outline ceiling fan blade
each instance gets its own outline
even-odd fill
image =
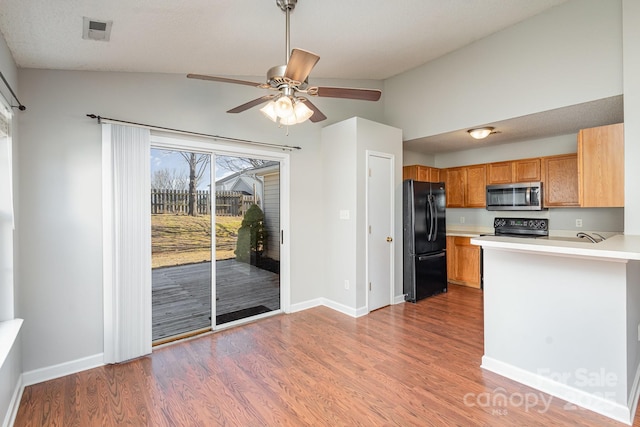
[[[320,57],[313,53],[300,49],[293,49],[285,71],[284,76],[292,80],[299,82],[304,82],[317,62],[319,61]]]
[[[326,97],[361,100],[374,101],[379,101],[382,92],[380,90],[351,88],[329,87],[318,87],[316,88],[310,88],[306,91],[311,95],[321,97]]]
[[[274,98],[277,95],[266,95],[248,102],[232,109],[227,111],[227,113],[239,113],[270,100]]]
[[[326,119],[327,118],[311,101],[306,98],[299,97],[301,98],[298,99],[302,99],[305,103],[314,113],[309,119],[312,122],[318,122]]]
[[[255,87],[259,87],[263,84],[249,81],[233,79],[221,77],[212,76],[196,74],[188,74],[187,77],[188,78],[206,80],[226,83],[239,84],[251,86]]]

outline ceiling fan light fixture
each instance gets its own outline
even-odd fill
[[[472,137],[475,139],[483,139],[490,135],[494,131],[494,127],[481,127],[483,128],[479,128],[471,129],[467,131],[470,135]]]
[[[302,123],[311,117],[315,113],[305,104],[304,100],[297,98],[284,95],[274,101],[271,101],[259,110],[263,113],[263,115],[272,121],[286,126]]]
[[[260,110],[263,115],[274,122],[276,122],[278,118],[278,117],[275,111],[275,102],[271,101],[264,106]]]
[[[287,117],[280,118],[280,124],[288,126],[296,124],[302,123],[312,116],[314,112],[305,105],[304,101],[298,99],[294,100],[293,114]]]
[[[283,95],[276,99],[275,102],[274,108],[276,115],[282,118],[288,118],[294,114],[294,110],[292,101],[289,96]]]
[[[305,121],[311,117],[315,112],[307,106],[304,101],[300,100],[296,100],[294,108],[294,114],[297,119],[297,123],[301,123]]]

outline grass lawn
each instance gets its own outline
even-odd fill
[[[203,215],[195,217],[185,215],[165,214],[152,215],[152,268],[177,265],[207,261],[211,261],[211,215]],[[235,258],[234,252],[236,245],[237,233],[242,221],[242,217],[216,216],[216,260]]]

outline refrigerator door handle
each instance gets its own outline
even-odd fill
[[[417,257],[418,262],[419,261],[423,261],[429,259],[435,258],[444,257],[446,256],[446,252],[444,251],[441,252],[436,254],[426,255],[421,255]]]
[[[431,195],[427,195],[426,202],[427,200],[427,218],[426,222],[428,223],[428,230],[427,241],[431,242],[432,240],[432,224],[433,222],[431,204]]]
[[[438,230],[438,226],[437,207],[435,202],[435,198],[436,197],[432,196],[432,202],[431,204],[433,208],[433,213],[432,215],[434,227],[433,237],[433,241],[437,241]]]
[[[433,195],[428,195],[428,203],[430,219],[429,230],[429,241],[436,241],[437,225],[437,221],[435,208],[434,197]]]

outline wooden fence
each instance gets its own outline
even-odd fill
[[[175,190],[151,189],[151,210],[152,214],[187,214],[189,195],[187,190]],[[241,192],[225,191],[216,192],[216,215],[227,216],[243,216],[246,211],[254,202],[254,197]],[[196,192],[196,211],[199,215],[211,213],[211,205],[209,192],[205,190]]]

